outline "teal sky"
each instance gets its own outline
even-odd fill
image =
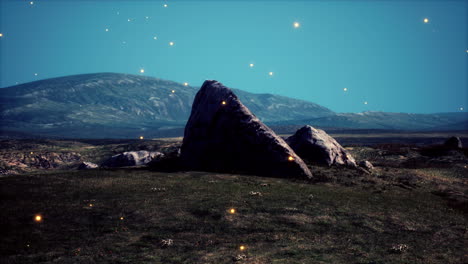
[[[0,0],[0,86],[4,87],[46,78],[93,72],[113,72],[141,74],[200,86],[205,79],[215,79],[230,87],[258,93],[273,93],[315,102],[338,112],[378,111],[424,113],[468,111],[468,1],[335,1],[331,0],[323,1],[187,1],[170,0],[164,1],[84,1],[34,0],[33,4],[22,0]],[[298,28],[293,27],[294,22],[301,23]]]

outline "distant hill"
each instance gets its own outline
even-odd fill
[[[463,112],[455,113],[416,114],[406,113],[369,112],[365,112],[361,113],[341,113],[331,116],[303,120],[303,122],[314,126],[326,127],[352,128],[357,129],[372,129],[395,130],[468,130],[468,113]]]
[[[0,89],[0,113],[2,134],[12,137],[23,134],[62,137],[79,137],[88,138],[117,137],[132,138],[142,135],[150,137],[180,135],[190,114],[191,105],[198,88],[156,78],[135,75],[112,73],[98,73],[92,74],[76,75],[43,80]],[[241,100],[255,115],[265,122],[282,122],[332,116],[334,112],[322,106],[309,102],[271,94],[255,94],[235,89],[234,90]]]

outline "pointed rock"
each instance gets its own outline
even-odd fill
[[[181,149],[181,161],[187,169],[227,172],[237,172],[267,176],[290,178],[311,178],[312,174],[304,163],[284,141],[265,125],[246,108],[229,88],[214,80],[207,80],[203,85],[195,97],[190,117],[185,128],[183,143]]]
[[[298,130],[294,135],[286,139],[286,141],[293,150],[302,158],[316,163],[330,166],[333,165],[344,165],[353,167],[357,166],[354,159],[335,139],[328,135],[325,131],[306,125]]]

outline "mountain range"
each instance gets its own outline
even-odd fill
[[[192,102],[199,87],[194,87],[167,80],[137,75],[113,73],[96,73],[68,76],[43,80],[17,85],[0,89],[0,126],[3,137],[27,137],[34,136],[76,138],[136,138],[142,135],[148,137],[181,136],[186,122],[190,114]],[[356,113],[336,113],[329,109],[314,103],[282,96],[269,94],[255,94],[233,88],[234,92],[247,107],[265,123],[276,127],[307,124],[320,127],[358,129],[443,130],[468,130],[468,113],[416,114],[372,112]]]

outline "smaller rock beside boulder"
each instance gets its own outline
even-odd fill
[[[374,167],[369,161],[365,160],[366,161],[361,161],[359,164],[360,167],[370,171],[371,170],[375,169],[374,168]]]
[[[103,167],[118,167],[139,166],[146,165],[152,161],[156,159],[163,158],[164,154],[160,152],[138,151],[129,151],[131,152],[126,152],[119,154],[113,156],[102,164]]]
[[[458,137],[453,136],[445,141],[444,146],[451,149],[462,149],[463,147],[462,143],[460,138]]]
[[[344,165],[352,167],[357,167],[355,160],[334,138],[328,135],[325,131],[306,125],[298,130],[294,135],[289,137],[286,141],[293,150],[303,159],[316,163],[330,166],[335,165]]]
[[[85,162],[87,161],[83,162],[78,166],[78,170],[84,170],[91,169],[95,169],[99,167],[97,164],[90,162]]]

